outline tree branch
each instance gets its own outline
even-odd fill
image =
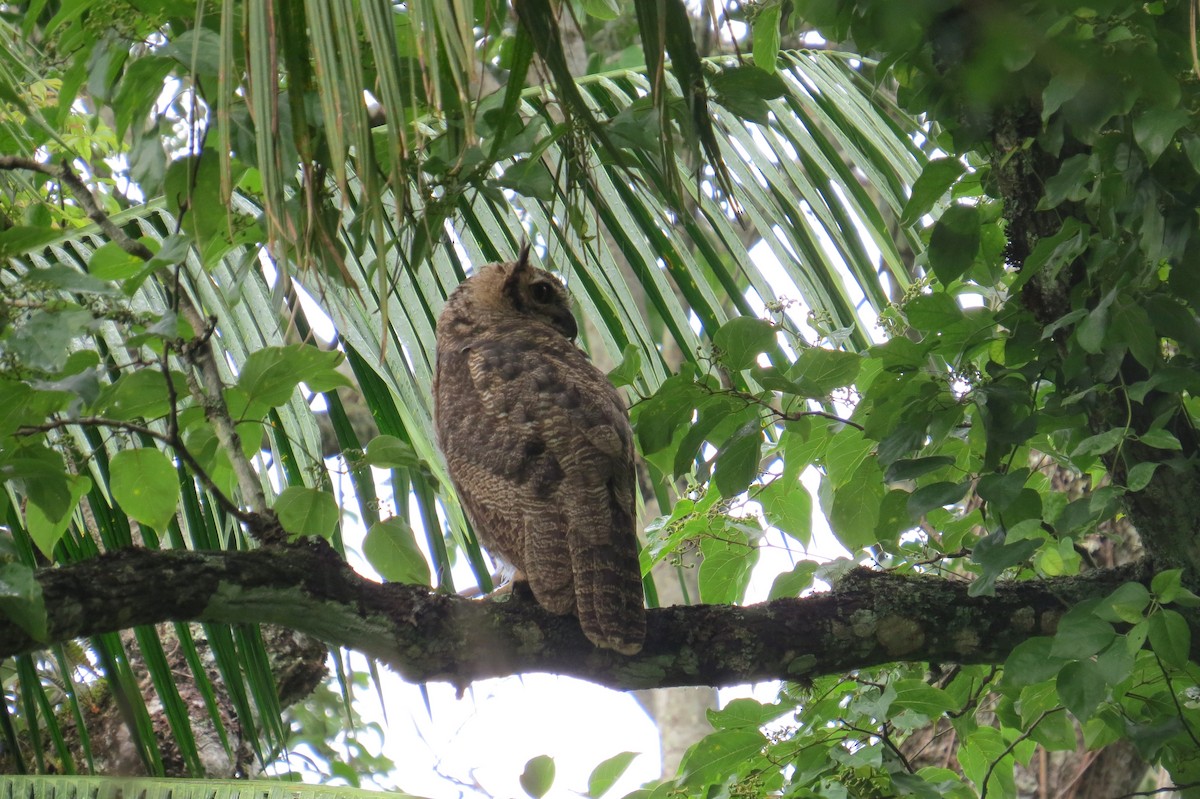
[[[1070,578],[1002,584],[993,597],[969,597],[966,582],[855,570],[832,591],[800,599],[782,599],[751,606],[677,606],[649,611],[647,647],[630,658],[589,645],[573,616],[555,617],[530,601],[471,600],[411,585],[374,583],[357,575],[323,542],[236,552],[120,550],[84,562],[37,572],[47,611],[50,641],[37,642],[12,621],[0,617],[0,658],[31,651],[47,644],[145,624],[173,621],[279,624],[380,659],[412,682],[446,681],[462,688],[474,680],[527,672],[548,672],[578,677],[619,689],[696,685],[728,685],[772,679],[798,680],[901,660],[999,664],[1020,641],[1053,633],[1061,613],[1083,599],[1104,596],[1124,581],[1148,579],[1149,569],[1142,564]]]

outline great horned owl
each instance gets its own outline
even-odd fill
[[[606,378],[574,343],[578,330],[564,285],[551,274],[529,265],[527,246],[515,262],[486,265],[452,292],[438,320],[434,392],[437,435],[454,484],[481,542],[494,555],[516,568],[516,581],[527,581],[538,604],[557,614],[576,613],[584,633],[595,645],[631,655],[643,648],[645,619],[635,526],[635,472],[631,429],[624,403]]]

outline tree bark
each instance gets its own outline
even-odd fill
[[[995,596],[971,597],[965,581],[854,570],[830,592],[801,599],[782,599],[751,606],[681,606],[650,610],[646,648],[632,658],[591,647],[572,616],[556,617],[529,601],[475,601],[412,585],[375,583],[358,576],[323,542],[236,552],[120,550],[87,561],[37,572],[48,617],[49,641],[37,641],[10,619],[0,619],[0,657],[28,652],[50,643],[163,621],[258,622],[285,626],[381,660],[411,682],[448,681],[463,690],[473,680],[529,672],[547,672],[574,676],[618,689],[695,685],[722,686],[773,679],[798,680],[901,660],[999,664],[1018,643],[1035,636],[1052,635],[1064,610],[1084,599],[1102,597],[1127,580],[1147,580],[1151,572],[1146,562],[1076,577],[997,584]]]

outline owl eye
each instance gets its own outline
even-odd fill
[[[552,287],[546,282],[539,282],[531,285],[530,289],[531,295],[534,301],[540,304],[548,304],[554,299],[555,293]]]

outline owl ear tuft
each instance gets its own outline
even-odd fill
[[[527,239],[522,242],[515,265],[514,272],[519,272],[530,268],[529,260],[530,246],[530,241]]]

